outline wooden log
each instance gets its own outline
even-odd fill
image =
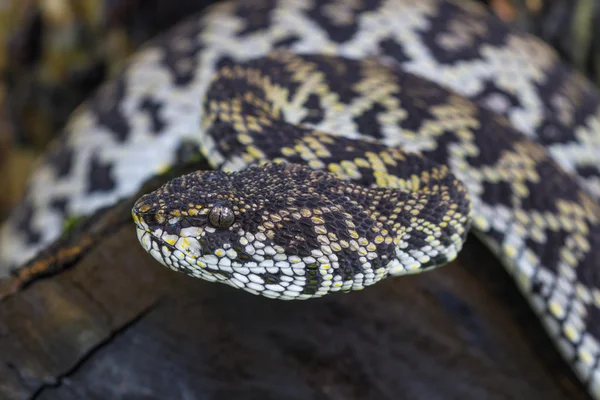
[[[0,399],[78,399],[472,399],[588,399],[584,389],[556,350],[513,283],[496,260],[472,237],[455,263],[429,273],[387,280],[358,293],[330,295],[318,300],[287,302],[257,297],[221,284],[193,279],[160,266],[138,244],[129,212],[133,198],[96,217],[85,229],[89,231],[112,224],[112,231],[104,230],[85,254],[57,266],[57,273],[37,278],[32,284],[4,297],[0,304]],[[54,251],[70,245],[62,241]]]

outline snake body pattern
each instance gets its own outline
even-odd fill
[[[69,215],[86,215],[136,191],[143,181],[178,162],[185,145],[195,143],[216,169],[242,171],[228,176],[219,171],[193,174],[176,180],[139,200],[133,212],[141,243],[157,259],[173,268],[210,280],[219,280],[271,297],[313,297],[330,291],[359,289],[386,277],[425,268],[454,259],[469,225],[469,203],[473,210],[472,228],[502,261],[542,321],[558,348],[594,397],[600,399],[600,249],[600,96],[588,82],[562,64],[548,47],[531,36],[509,30],[482,7],[467,0],[252,0],[224,2],[178,26],[137,54],[126,70],[75,112],[60,139],[49,150],[32,177],[23,203],[0,230],[0,272],[5,275],[57,237]],[[270,165],[243,170],[251,164],[281,159],[331,171],[333,175],[297,166]],[[270,202],[279,192],[305,199],[296,203],[286,197]],[[257,211],[251,219],[241,218],[245,208]],[[402,214],[399,205],[416,215]]]

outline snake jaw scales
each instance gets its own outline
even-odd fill
[[[470,202],[465,201],[463,190],[454,191],[456,199],[445,195],[399,189],[362,186],[340,179],[331,173],[313,170],[306,166],[286,163],[276,164],[269,163],[232,173],[213,171],[196,172],[173,180],[154,192],[141,197],[132,209],[141,244],[161,263],[175,270],[210,281],[220,281],[256,294],[287,300],[320,297],[330,292],[360,290],[388,276],[412,273],[442,265],[452,260],[460,250],[468,230]],[[224,225],[210,216],[218,209],[220,213],[232,213],[233,219]],[[447,215],[455,216],[445,228],[439,228],[437,221]]]

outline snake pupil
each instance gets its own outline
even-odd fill
[[[234,220],[234,214],[232,209],[222,204],[217,203],[212,209],[209,214],[209,219],[211,224],[216,227],[221,228],[228,228],[233,224]]]

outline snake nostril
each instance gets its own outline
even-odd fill
[[[147,203],[144,201],[144,197],[142,197],[134,203],[133,209],[133,213],[134,212],[139,215],[140,214],[146,213],[152,209],[152,205]]]
[[[148,214],[144,214],[142,218],[144,222],[150,226],[155,226],[164,224],[165,220],[166,220],[165,216],[161,213],[150,213]]]

